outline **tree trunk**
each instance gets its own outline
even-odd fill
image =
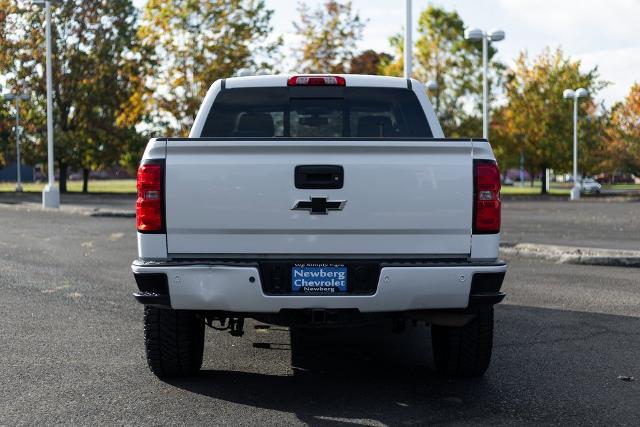
[[[60,163],[59,166],[59,170],[60,174],[59,178],[59,182],[60,188],[59,186],[60,193],[66,193],[67,191],[67,173],[68,167],[65,163]]]
[[[544,166],[543,165],[542,171],[541,184],[542,182],[541,190],[541,194],[547,194],[547,182],[546,180],[547,176],[547,172],[546,174],[547,168]]]
[[[87,168],[83,168],[83,180],[82,193],[88,193],[88,186],[89,174],[90,170]]]

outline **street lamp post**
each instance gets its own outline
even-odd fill
[[[29,99],[29,95],[22,93],[24,94],[7,94],[4,98],[10,101],[15,99],[16,119],[16,125],[15,129],[16,135],[16,154],[17,174],[17,178],[15,192],[22,192],[23,190],[21,179],[21,164],[20,141],[20,101],[23,100],[25,101]]]
[[[60,203],[60,198],[59,191],[55,184],[54,165],[54,146],[53,123],[52,86],[52,76],[51,21],[51,0],[33,0],[33,4],[44,5],[46,17],[46,75],[47,97],[47,121],[48,163],[48,183],[45,187],[42,193],[42,204],[43,208],[58,208]]]
[[[406,0],[405,7],[405,29],[404,52],[404,78],[411,79],[412,71],[412,27],[412,0]]]
[[[566,99],[573,99],[574,103],[573,114],[573,177],[574,185],[571,191],[570,200],[580,200],[580,195],[581,187],[578,181],[578,127],[577,119],[578,117],[578,106],[579,98],[587,97],[589,95],[587,90],[583,88],[579,88],[575,90],[567,89],[563,92],[563,97]]]
[[[487,32],[477,28],[467,28],[464,34],[466,39],[471,40],[482,40],[482,51],[483,73],[483,138],[488,139],[489,114],[488,109],[488,52],[489,42],[497,42],[505,39],[505,32],[497,29],[493,29]]]

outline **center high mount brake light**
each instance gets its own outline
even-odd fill
[[[345,86],[346,82],[345,78],[340,76],[322,75],[315,75],[311,76],[295,76],[289,77],[287,82],[288,86]]]

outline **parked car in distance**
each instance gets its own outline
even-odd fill
[[[506,171],[505,176],[505,177],[510,179],[514,182],[526,181],[530,181],[531,179],[531,175],[528,171],[524,170],[522,172],[522,177],[521,174],[521,170],[518,168],[511,168]]]
[[[591,178],[586,178],[582,180],[581,185],[581,190],[583,193],[592,194],[599,194],[601,191],[602,185],[593,179]]]
[[[599,174],[594,177],[596,181],[601,184],[630,184],[637,183],[639,177],[629,174],[624,174],[618,173],[614,174],[604,173]]]

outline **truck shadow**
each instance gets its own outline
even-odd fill
[[[574,420],[583,418],[582,408],[627,399],[613,393],[605,399],[591,393],[601,387],[602,381],[616,380],[615,376],[596,379],[602,373],[601,362],[594,358],[594,352],[603,352],[608,364],[621,371],[628,368],[624,359],[640,351],[639,319],[627,317],[503,305],[495,311],[498,325],[492,365],[484,377],[477,379],[449,379],[438,376],[432,363],[429,329],[423,326],[410,329],[399,335],[392,332],[390,327],[373,326],[311,333],[293,328],[290,333],[292,375],[287,376],[226,370],[204,370],[199,378],[170,382],[179,388],[214,398],[259,408],[295,414],[300,421],[314,425],[355,424],[375,425],[426,424],[456,422],[511,422],[527,420],[558,422],[558,415]],[[611,342],[623,336],[628,342],[626,354],[607,355]],[[272,357],[286,357],[285,345],[273,345]],[[635,334],[630,335],[618,329],[621,318]],[[591,412],[591,423],[599,418]],[[600,366],[600,372],[593,372],[594,366]]]

